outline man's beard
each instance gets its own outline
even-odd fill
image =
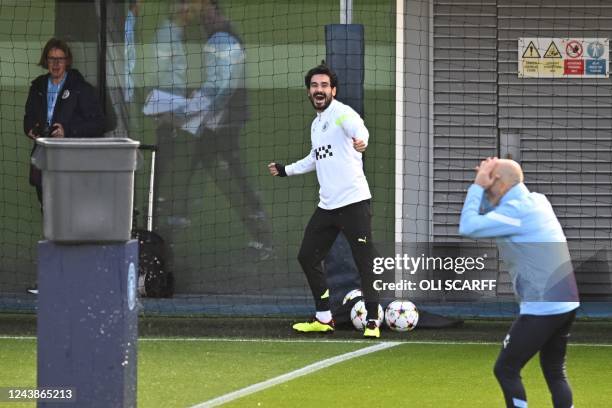
[[[315,110],[322,111],[324,111],[331,103],[333,99],[332,95],[330,93],[329,95],[322,92],[318,92],[312,95],[309,95],[309,98]],[[324,98],[324,103],[321,105],[317,105],[317,102],[316,97],[320,95],[323,95],[325,99]]]

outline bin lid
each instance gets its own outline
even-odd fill
[[[135,171],[137,163],[137,150],[140,143],[127,138],[39,138],[31,159],[32,164],[41,170],[61,172],[63,171],[78,172],[93,171],[112,172]]]
[[[59,147],[64,148],[114,148],[119,147],[123,148],[128,147],[138,147],[141,143],[128,138],[36,138],[36,143],[47,148]]]

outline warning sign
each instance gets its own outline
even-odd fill
[[[601,38],[519,38],[518,45],[518,76],[528,78],[609,78],[609,40]]]
[[[539,77],[562,77],[564,72],[564,67],[562,59],[546,59],[548,60],[543,60],[539,66]]]
[[[572,40],[567,43],[566,48],[566,52],[569,58],[578,58],[582,55],[583,51],[582,43],[576,40]]]
[[[554,41],[551,41],[551,42],[548,48],[545,53],[543,58],[557,58],[562,59],[561,54]]]
[[[580,59],[568,59],[564,61],[564,74],[567,75],[584,75],[584,60]]]
[[[535,45],[532,40],[526,48],[524,52],[522,57],[525,58],[539,58],[541,57],[536,46]]]

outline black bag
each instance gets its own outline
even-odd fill
[[[132,232],[132,238],[139,240],[139,266],[138,289],[139,294],[144,297],[161,298],[167,298],[172,297],[174,290],[174,278],[172,273],[166,269],[165,260],[165,243],[162,237],[155,232],[144,229],[137,229]]]
[[[145,219],[146,229],[134,227],[132,231],[132,238],[137,239],[139,243],[139,263],[138,292],[142,297],[163,298],[167,298],[172,297],[174,290],[174,277],[171,271],[167,270],[166,265],[166,249],[165,242],[161,236],[153,231],[153,191],[155,168],[155,156],[157,147],[152,145],[141,145],[138,149],[151,151],[151,172],[149,181],[148,204],[148,213],[144,215]],[[133,218],[137,220],[137,213]]]

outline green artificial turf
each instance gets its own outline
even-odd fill
[[[302,367],[317,361],[364,347],[367,343],[312,342],[304,343],[241,341],[153,340],[139,342],[138,363],[138,406],[155,408],[185,407]],[[15,387],[26,388],[36,387],[36,342],[32,339],[0,338],[0,359],[2,366],[0,373],[0,387]],[[11,403],[11,407],[33,407],[34,403]]]
[[[301,367],[314,362],[363,347],[361,343],[295,343],[204,341],[183,342],[179,341],[142,341],[139,346],[139,383],[138,398],[140,407],[186,407],[250,385]]]
[[[492,367],[499,349],[495,344],[403,343],[392,348],[352,359],[228,403],[228,407],[457,407],[502,407],[501,393],[492,373]],[[324,359],[372,345],[366,342],[330,342],[325,336],[318,341],[237,341],[190,339],[146,339],[140,341],[138,359],[138,407],[187,407],[286,373]],[[607,408],[612,400],[612,389],[608,386],[612,373],[612,347],[599,345],[571,345],[568,352],[568,371],[574,391],[576,407]],[[17,386],[31,386],[35,384],[36,340],[2,338],[0,342],[0,387]],[[549,395],[536,358],[522,371],[531,407],[550,407]],[[11,403],[10,407],[33,407],[34,403],[24,404]]]
[[[492,367],[499,349],[499,345],[445,344],[403,344],[396,347],[345,362],[312,374],[234,401],[223,406],[232,407],[288,407],[292,406],[311,407],[416,407],[421,408],[470,407],[503,407],[502,394],[492,372]],[[570,348],[568,355],[569,376],[574,388],[575,406],[594,408],[608,408],[612,399],[612,389],[609,382],[612,377],[612,347],[598,347],[574,346]],[[530,407],[551,407],[550,398],[537,360],[532,360],[524,370],[523,375]]]

